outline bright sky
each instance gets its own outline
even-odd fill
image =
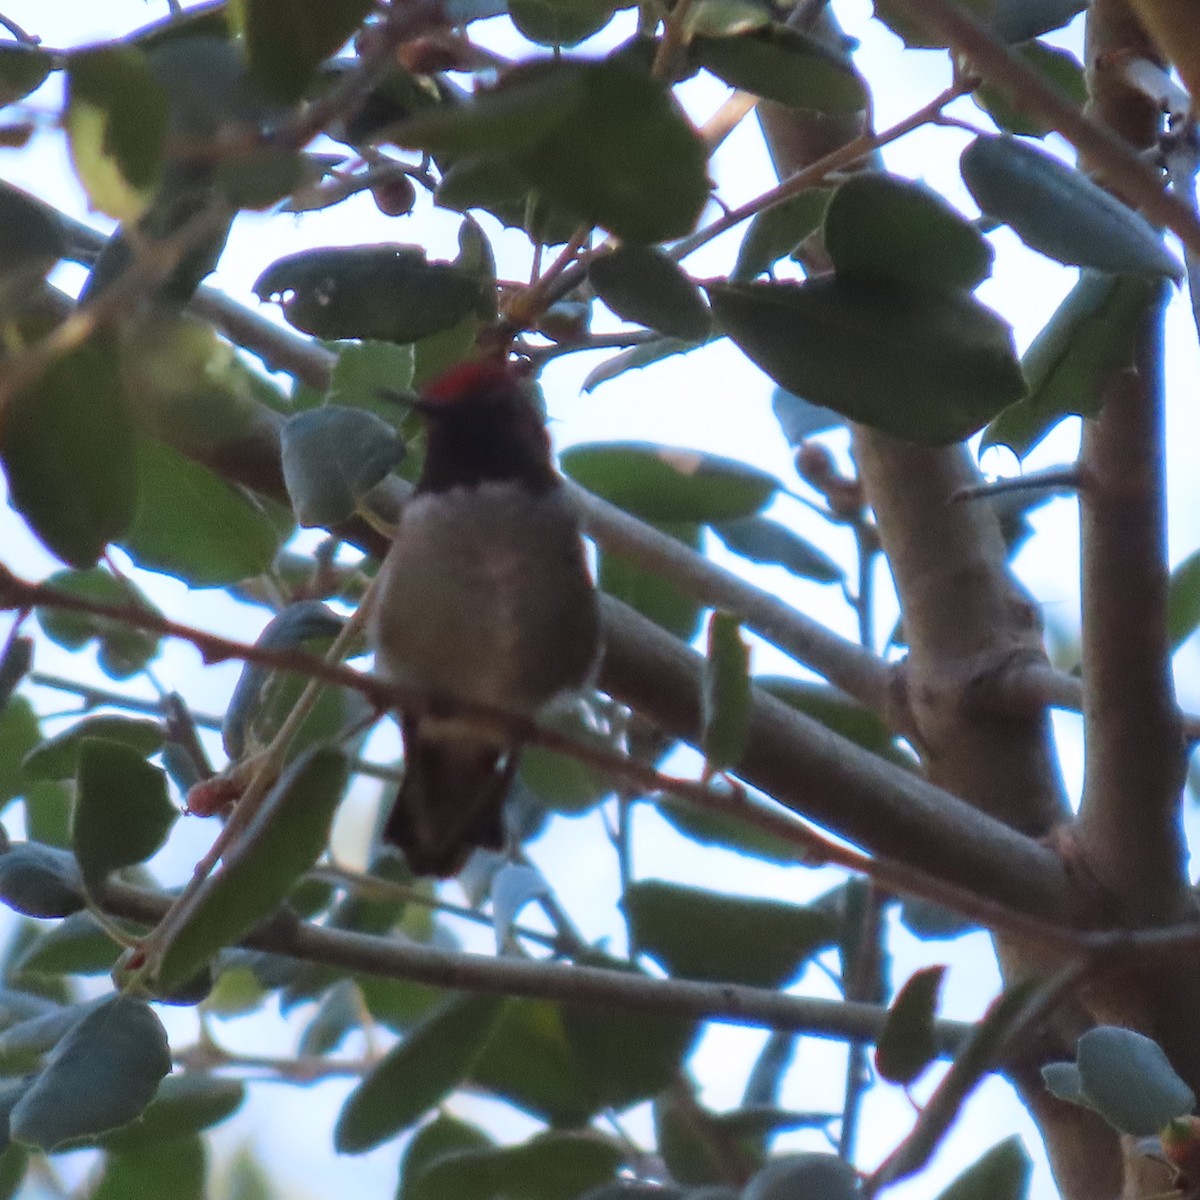
[[[579,382],[601,359],[596,354],[560,359],[544,378],[557,445],[630,437],[704,449],[752,462],[796,487],[791,457],[770,409],[771,384],[728,343],[722,342],[580,395]],[[223,1151],[252,1136],[290,1196],[391,1196],[398,1153],[395,1143],[358,1158],[335,1158],[329,1131],[349,1084],[336,1081],[305,1089],[266,1083],[234,1124],[216,1136]],[[328,211],[290,218],[240,216],[213,284],[254,305],[250,284],[265,266],[283,254],[318,245],[421,240],[435,255],[454,256],[457,217],[420,205],[416,218],[387,219],[363,195]],[[535,847],[535,855],[586,935],[620,937],[616,867],[597,817],[561,823]],[[1200,503],[1200,479],[1193,466],[1200,422],[1190,393],[1200,375],[1195,335],[1185,303],[1171,308],[1169,337],[1171,502],[1173,506],[1172,557],[1176,561],[1200,544],[1200,529],[1190,517]],[[948,82],[948,63],[943,54],[907,52],[870,17],[869,0],[838,0],[834,7],[848,32],[862,40],[857,63],[877,86],[877,124],[883,127],[920,106]],[[1032,1125],[1005,1085],[993,1079],[980,1088],[943,1154],[925,1176],[890,1193],[900,1200],[924,1200],[1000,1138],[1019,1130],[1038,1161],[1033,1200],[1055,1196]],[[999,232],[995,273],[979,294],[1012,322],[1023,349],[1074,282],[1074,275]],[[1078,607],[1075,505],[1055,500],[1034,517],[1038,531],[1017,564],[1052,626],[1074,629]],[[10,1],[3,11],[52,46],[71,46],[125,32],[162,15],[166,4],[126,0]],[[897,984],[922,964],[951,961],[943,1008],[948,1016],[975,1018],[996,992],[998,978],[982,936],[947,944],[919,943],[900,929],[893,943]],[[976,212],[958,177],[957,156],[968,135],[956,130],[922,131],[885,151],[890,169],[928,182],[971,216]],[[720,1026],[707,1035],[693,1062],[706,1102],[719,1109],[736,1103],[764,1033]],[[86,205],[57,138],[38,136],[27,151],[0,150],[0,175],[86,219]],[[715,861],[645,810],[637,826],[636,865],[638,876],[711,884]],[[214,593],[192,593],[164,577],[147,577],[142,585],[164,609],[196,624],[250,639],[267,616]],[[712,169],[724,201],[735,206],[774,182],[755,121],[747,121],[717,153]],[[796,1108],[840,1107],[844,1053],[833,1043],[806,1040],[782,1101]],[[153,668],[164,685],[183,691],[200,711],[221,712],[237,674],[234,666],[202,669],[189,648],[169,644]],[[716,546],[713,556],[853,638],[854,618],[834,589],[794,580],[779,569],[748,566]],[[830,873],[777,868],[721,854],[721,887],[803,901],[831,886]],[[912,1115],[904,1096],[885,1086],[872,1091],[862,1116],[861,1163],[869,1168],[903,1136]],[[220,1032],[230,1048],[286,1054],[298,1023],[293,1018],[286,1032],[273,1020],[223,1022]],[[2,510],[0,532],[6,563],[35,578],[57,568],[10,511]],[[850,566],[850,539],[784,498],[773,513]],[[363,785],[338,824],[338,853],[361,858],[375,792]],[[181,877],[212,833],[198,822],[185,822],[185,833],[159,862],[165,879]],[[527,242],[485,220],[503,272],[518,278],[528,273]],[[728,270],[742,234],[738,228],[687,260],[698,278]],[[696,79],[682,91],[690,114],[699,122],[718,108],[728,89],[711,79]],[[1070,459],[1078,433],[1071,422],[1034,452],[1030,468]],[[1059,720],[1067,782],[1077,790],[1082,766],[1077,720]],[[505,21],[475,31],[496,50],[516,56],[528,52]],[[80,675],[80,658],[39,645],[38,669]],[[1180,653],[1185,699],[1199,706],[1194,646]],[[760,646],[754,663],[758,671],[795,671],[780,653]],[[195,1030],[188,1013],[168,1013],[173,1038],[186,1042]],[[1017,464],[1002,450],[983,463],[990,473],[1014,473]],[[876,630],[885,637],[896,615],[883,588]],[[499,1107],[473,1100],[460,1106],[464,1114],[495,1116]],[[626,1123],[633,1132],[649,1132],[648,1111],[634,1110]],[[797,1134],[779,1147],[825,1148],[818,1138]],[[832,996],[831,985],[810,971],[805,990]],[[62,695],[38,695],[44,711],[65,711]],[[393,752],[397,739],[387,731],[373,745],[381,756]],[[1053,39],[1078,51],[1079,29],[1073,27]],[[56,102],[52,83],[34,101],[50,113]],[[953,111],[987,125],[968,100]],[[82,674],[100,683],[109,682],[91,665]],[[519,1137],[525,1127],[508,1119],[504,1129]],[[66,271],[63,286],[75,286],[81,273]],[[78,1154],[63,1174],[83,1168]],[[829,443],[844,452],[844,435]]]

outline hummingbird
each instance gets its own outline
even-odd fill
[[[445,698],[445,706],[399,716],[405,748],[405,775],[381,836],[401,849],[415,875],[456,875],[474,848],[504,848],[504,806],[522,748],[454,713],[454,701],[468,701],[530,718],[589,684],[601,650],[598,602],[579,525],[554,465],[546,426],[512,366],[495,360],[463,363],[431,383],[414,405],[426,425],[426,449],[422,471],[380,570],[368,631],[379,673]]]

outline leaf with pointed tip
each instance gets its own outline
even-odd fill
[[[377,1063],[348,1098],[338,1118],[334,1134],[335,1146],[340,1153],[362,1153],[384,1142],[411,1126],[448,1094],[467,1076],[493,1032],[506,1003],[506,997],[480,994],[456,997],[427,1019]]]
[[[700,343],[674,338],[661,337],[652,339],[621,352],[592,369],[585,378],[581,390],[586,393],[590,393],[601,384],[617,378],[628,371],[646,367],[670,357],[695,349]]]
[[[282,774],[236,848],[206,883],[187,919],[165,951],[156,971],[156,984],[165,991],[192,977],[219,949],[233,943],[283,901],[300,875],[310,868],[326,847],[334,811],[345,787],[348,769],[344,754],[327,746],[316,746],[297,758]]]
[[[772,24],[734,35],[719,37],[695,36],[689,46],[689,58],[698,66],[704,67],[730,85],[790,107],[836,116],[858,113],[867,107],[866,87],[847,56],[832,50],[817,39],[784,25]]]
[[[875,1049],[875,1064],[880,1076],[890,1082],[909,1087],[934,1060],[939,1049],[933,1025],[946,968],[943,964],[917,970],[904,984],[889,1007],[886,1022]]]
[[[358,28],[371,10],[370,0],[231,0],[230,15],[233,25],[244,38],[247,57],[253,74],[272,95],[289,102],[298,101],[304,94],[318,65],[337,51]]]
[[[965,439],[1026,393],[1008,323],[966,294],[834,277],[802,283],[706,284],[718,323],[750,358],[784,389],[890,434],[923,444],[942,445]]]
[[[332,526],[352,518],[371,490],[401,462],[406,449],[393,427],[375,413],[360,409],[328,405],[294,415],[280,430],[283,477],[298,521],[304,527]]]
[[[671,258],[658,249],[629,243],[592,260],[588,269],[589,279],[599,298],[618,316],[625,320],[645,325],[667,336],[692,341],[703,341],[708,335],[712,321],[708,308],[696,285]]]
[[[985,428],[980,448],[1006,444],[1019,457],[1025,457],[1060,420],[1069,415],[1096,416],[1101,409],[1108,385],[1115,376],[1133,365],[1137,336],[1152,305],[1165,300],[1165,288],[1146,276],[1118,276],[1086,271],[1026,351],[1021,366],[1030,387],[1027,396],[1004,410]]]
[[[1044,150],[1009,136],[980,134],[963,152],[959,162],[964,183],[986,216],[1009,225],[1027,245],[1063,263],[1116,274],[1128,273],[1180,277],[1182,268],[1163,243],[1161,235],[1146,219],[1082,173]]]
[[[740,247],[736,264],[730,278],[732,282],[748,282],[772,268],[779,259],[789,255],[811,234],[821,227],[833,192],[826,188],[812,188],[756,214],[748,225]]]
[[[166,92],[153,75],[144,52],[131,45],[114,43],[104,46],[74,51],[67,57],[66,107],[63,120],[75,172],[86,190],[92,207],[118,219],[134,219],[142,215],[153,199],[162,175],[168,131],[168,102]]]
[[[144,861],[160,849],[179,814],[168,798],[166,778],[162,769],[148,763],[139,751],[125,744],[85,736],[79,747],[75,811],[72,823],[72,844],[85,884],[90,889],[96,888],[110,871]]]
[[[45,49],[22,43],[5,42],[0,44],[0,107],[6,106],[24,98],[36,91],[49,76],[54,66],[53,56]]]
[[[0,454],[8,479],[10,501],[46,546],[66,563],[79,568],[94,566],[107,544],[123,535],[134,518],[137,500],[137,476],[133,427],[127,411],[119,373],[116,343],[110,335],[96,335],[75,349],[53,360],[34,382],[21,389],[9,400],[0,437]]]
[[[859,172],[835,189],[823,219],[825,248],[839,274],[921,287],[973,290],[990,274],[995,251],[970,221],[928,186],[880,171]]]
[[[1027,1197],[1032,1169],[1032,1162],[1019,1136],[1014,1135],[990,1149],[940,1193],[937,1200],[1023,1200]]]
[[[145,1002],[116,994],[91,1011],[66,1034],[50,1056],[44,1069],[15,1107],[9,1119],[14,1140],[47,1151],[75,1139],[117,1128],[138,1117],[152,1100],[164,1076],[172,1069],[166,1035],[161,1022]]]
[[[831,944],[836,935],[837,921],[831,914],[812,908],[752,897],[727,895],[657,880],[638,881],[626,889],[622,905],[635,930],[635,942],[675,976],[724,981],[774,988],[793,978],[806,960]]]
[[[837,412],[797,396],[777,385],[772,394],[772,408],[788,444],[794,448],[817,434],[844,424],[846,419]]]
[[[845,571],[825,553],[783,525],[760,515],[737,520],[714,523],[712,529],[728,549],[756,563],[778,565],[799,577],[822,583],[841,583],[845,577]]]

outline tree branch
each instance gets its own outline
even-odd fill
[[[1143,162],[1118,135],[1094,121],[977,21],[951,0],[897,0],[906,13],[922,27],[948,42],[984,79],[1003,88],[1015,105],[1045,120],[1070,143],[1090,165],[1101,172],[1106,183],[1139,208],[1150,221],[1175,233],[1187,248],[1200,253],[1200,220],[1181,200],[1164,189],[1160,176]]]
[[[811,1036],[875,1041],[888,1015],[882,1006],[799,997],[756,987],[655,978],[608,969],[443,950],[403,939],[329,929],[281,915],[258,926],[240,944],[353,973],[408,980],[447,988],[541,998],[572,1003],[613,1006],[648,1013],[801,1032]],[[167,911],[170,895],[112,880],[103,887],[98,900],[108,914],[152,925]],[[968,1024],[944,1020],[937,1023],[938,1044],[944,1053],[952,1053],[972,1028]]]

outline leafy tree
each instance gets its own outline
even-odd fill
[[[31,97],[62,77],[61,135],[91,206],[121,223],[108,239],[10,184],[0,189],[0,451],[11,505],[64,568],[41,582],[0,565],[0,601],[15,617],[0,660],[0,793],[24,831],[0,856],[0,895],[24,920],[5,954],[0,1002],[0,1193],[15,1195],[36,1157],[86,1145],[103,1153],[89,1195],[206,1195],[204,1132],[240,1107],[247,1069],[304,1081],[347,1066],[333,1056],[352,1030],[371,1034],[331,1139],[350,1155],[405,1135],[399,1196],[608,1200],[874,1196],[923,1169],[986,1074],[1006,1074],[1039,1126],[1064,1197],[1195,1194],[1197,1170],[1197,928],[1180,819],[1188,749],[1200,727],[1175,701],[1169,660],[1200,621],[1200,567],[1190,558],[1168,579],[1165,547],[1163,310],[1184,269],[1160,237],[1169,228],[1195,269],[1200,223],[1189,200],[1196,127],[1165,63],[1196,80],[1195,38],[1164,0],[1094,0],[1086,15],[1088,68],[1047,40],[1083,2],[876,0],[875,15],[908,42],[953,55],[953,84],[889,130],[872,127],[873,93],[826,4],[715,0],[641,5],[636,35],[606,51],[570,52],[615,18],[611,0],[230,1],[183,10],[102,44],[52,51],[10,21],[0,51],[0,136],[8,147],[56,139]],[[355,777],[397,774],[362,758],[365,730],[383,709],[422,702],[369,676],[359,607],[423,455],[412,391],[473,354],[507,352],[532,366],[604,349],[587,391],[728,337],[779,386],[774,404],[810,508],[854,538],[857,576],[765,510],[788,484],[750,463],[640,442],[577,444],[560,458],[607,593],[601,689],[566,722],[513,731],[530,745],[508,811],[514,851],[469,863],[464,907],[376,845],[367,871],[348,870],[327,852],[332,818]],[[366,189],[397,222],[396,244],[310,249],[269,265],[255,290],[280,304],[290,330],[204,285],[238,213],[332,208]],[[804,871],[833,864],[844,881],[806,906],[633,875],[630,811],[651,805],[695,843]],[[600,809],[611,819],[629,955],[587,942],[521,847],[562,815]],[[1065,492],[1082,510],[1081,672],[1049,663],[1038,606],[1010,568],[1038,504]],[[911,932],[932,940],[983,927],[993,936],[1006,987],[974,1026],[938,1018],[941,966],[893,980],[887,967],[894,909]],[[1001,225],[1080,279],[1021,359],[1007,321],[977,298]],[[220,729],[226,760],[218,766],[187,695],[142,703],[118,683],[147,670],[169,638],[243,669]],[[702,1024],[716,1020],[771,1029],[739,1105],[723,1113],[703,1106],[687,1067]],[[968,123],[961,174],[984,216],[971,221],[932,189],[883,170],[881,148],[918,128]],[[146,571],[234,594],[271,616],[254,644],[193,629],[149,602]],[[850,641],[705,555],[718,541],[735,556],[845,591],[861,631]],[[781,182],[714,218],[710,155],[734,126],[757,119]],[[294,1059],[242,1058],[219,1047],[207,1020],[269,1003],[310,1013]],[[780,1099],[797,1040],[810,1033],[850,1046],[842,1111],[795,1111]],[[987,485],[975,466],[980,443],[1025,454],[1070,415],[1087,418],[1076,465]],[[912,1129],[860,1172],[854,1138],[865,1090],[920,1087]],[[178,830],[176,792],[196,814],[226,817],[215,847],[186,880],[145,865]],[[1014,1138],[999,1142],[943,1195],[1024,1197],[1030,1159]],[[444,1106],[462,1091],[483,1092],[536,1118],[540,1132],[509,1146]],[[1067,803],[1047,708],[1082,712],[1087,766],[1078,814]],[[738,89],[698,132],[674,92],[698,70]],[[96,657],[112,689],[32,670],[46,641]],[[453,261],[411,242],[431,205],[462,215]],[[794,658],[805,678],[750,676],[747,631]],[[446,948],[446,915],[495,927],[495,957]],[[692,278],[690,255],[733,228],[741,246],[720,277]],[[159,1014],[166,1004],[200,1006],[203,1037],[170,1047]],[[504,12],[528,44],[514,62],[495,55],[479,23]],[[528,284],[497,276],[499,230],[523,231]],[[79,695],[86,711],[65,726],[33,706],[48,686]],[[874,585],[887,564],[901,622],[881,646]],[[840,1001],[786,990],[815,963],[833,976]],[[625,1137],[613,1115],[648,1101],[653,1141]],[[782,1152],[776,1138],[797,1128],[827,1133],[829,1151]],[[78,298],[46,282],[62,260],[89,268]],[[705,765],[687,778],[663,772],[677,745],[697,747]],[[1053,130],[1079,151],[1086,173],[1039,144]],[[267,1188],[243,1161],[235,1194]],[[854,473],[832,453],[849,427]]]

